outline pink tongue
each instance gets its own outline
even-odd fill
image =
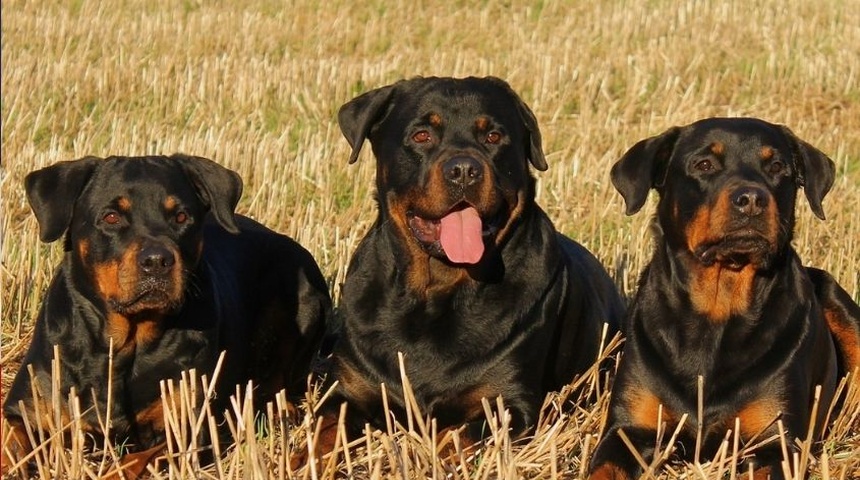
[[[468,208],[450,213],[441,219],[440,226],[440,242],[446,255],[451,262],[473,264],[478,262],[483,255],[484,247],[482,236],[482,223],[478,213],[472,206]]]

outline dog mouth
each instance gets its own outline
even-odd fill
[[[731,232],[714,241],[704,242],[696,247],[694,253],[700,262],[708,266],[716,264],[720,264],[728,268],[739,269],[749,265],[765,266],[774,251],[772,241],[762,234],[754,230],[742,230],[744,231]]]
[[[111,309],[123,315],[133,315],[145,312],[153,312],[163,314],[168,314],[177,310],[182,302],[182,298],[177,298],[172,283],[163,279],[148,277],[139,282],[133,296],[128,299],[121,299],[113,298],[109,300]]]
[[[485,251],[485,240],[492,238],[498,233],[501,220],[501,214],[487,220],[482,219],[477,209],[466,201],[456,205],[440,218],[425,218],[412,211],[407,211],[407,222],[414,237],[427,252],[435,257],[446,258],[452,263],[461,264],[477,264],[481,259]]]

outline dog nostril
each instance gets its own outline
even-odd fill
[[[739,189],[734,192],[732,199],[733,204],[740,212],[751,216],[760,214],[767,205],[767,194],[760,189],[752,187],[745,187]]]
[[[468,186],[477,182],[482,176],[483,170],[480,162],[470,157],[454,157],[443,164],[443,172],[446,179],[452,183],[463,186]]]
[[[143,271],[150,274],[155,274],[164,273],[170,270],[175,263],[175,258],[172,251],[162,246],[149,246],[141,250],[138,255],[138,264]]]

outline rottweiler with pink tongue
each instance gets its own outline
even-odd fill
[[[350,163],[355,162],[366,139],[370,142],[377,164],[376,185],[379,216],[352,256],[344,284],[338,315],[341,326],[333,352],[328,382],[339,381],[333,395],[322,408],[324,420],[318,445],[320,454],[332,450],[341,403],[347,402],[347,417],[354,435],[367,423],[377,427],[386,425],[380,386],[385,383],[390,410],[401,421],[406,421],[398,351],[405,355],[405,368],[420,409],[437,420],[440,429],[468,424],[467,437],[479,441],[484,417],[482,398],[502,397],[513,418],[514,434],[524,434],[535,424],[546,393],[561,388],[597,361],[604,322],[612,335],[624,308],[617,289],[601,264],[584,247],[558,233],[535,201],[535,180],[529,169],[547,170],[536,117],[506,82],[496,78],[412,78],[362,94],[340,108],[339,124],[352,149]]]

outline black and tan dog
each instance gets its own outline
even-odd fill
[[[617,432],[621,428],[647,462],[654,452],[659,407],[671,433],[683,414],[690,415],[679,440],[690,458],[695,450],[697,429],[701,427],[703,459],[712,454],[739,418],[741,440],[764,439],[777,432],[777,416],[782,420],[792,449],[794,438],[805,438],[811,420],[820,433],[838,378],[860,365],[860,308],[828,273],[804,266],[791,245],[797,190],[802,187],[815,215],[824,219],[822,200],[834,180],[834,163],[821,152],[795,136],[788,128],[749,118],[709,118],[636,143],[613,167],[611,179],[626,201],[628,215],[639,211],[652,187],[660,193],[655,225],[656,245],[652,260],[641,275],[639,288],[625,323],[626,344],[613,390],[607,428],[591,463],[591,479],[636,479],[642,471]],[[757,477],[782,478],[782,453],[778,441],[756,450]],[[703,376],[703,418],[697,416],[697,377]],[[815,387],[823,388],[818,414],[810,419]]]
[[[623,309],[619,294],[603,267],[584,247],[558,233],[534,200],[535,179],[529,173],[529,164],[540,170],[547,169],[535,116],[507,83],[496,78],[415,78],[370,91],[345,104],[339,112],[340,127],[353,149],[350,162],[356,161],[365,139],[369,139],[377,161],[378,218],[352,257],[343,288],[339,316],[344,324],[333,355],[333,376],[339,383],[334,396],[327,402],[328,436],[325,429],[322,444],[333,440],[332,418],[345,400],[351,427],[361,428],[367,421],[378,427],[386,424],[379,384],[386,384],[391,410],[402,419],[404,404],[397,352],[405,354],[405,368],[420,409],[438,420],[440,429],[483,420],[482,400],[501,396],[512,415],[512,427],[519,433],[535,423],[545,394],[569,382],[597,361],[604,321],[611,336]]]
[[[56,164],[27,175],[26,193],[38,221],[42,241],[51,242],[65,236],[65,255],[44,298],[31,345],[3,405],[3,414],[17,435],[8,447],[18,459],[31,447],[24,433],[23,414],[35,425],[36,412],[27,365],[32,365],[39,390],[47,398],[51,392],[51,362],[58,344],[62,369],[59,380],[64,398],[73,387],[79,396],[86,430],[97,436],[102,433],[97,416],[110,411],[112,432],[117,440],[128,439],[132,448],[147,449],[164,441],[160,379],[178,379],[182,371],[192,369],[210,376],[221,351],[227,350],[213,411],[220,412],[237,385],[254,380],[258,402],[268,401],[281,389],[303,394],[311,359],[316,353],[331,305],[325,280],[312,256],[294,241],[233,212],[243,190],[239,175],[205,158],[177,155],[168,157],[92,157]],[[110,343],[114,354],[111,391],[107,388]],[[51,412],[44,404],[38,411]],[[7,468],[14,458],[3,460]]]

